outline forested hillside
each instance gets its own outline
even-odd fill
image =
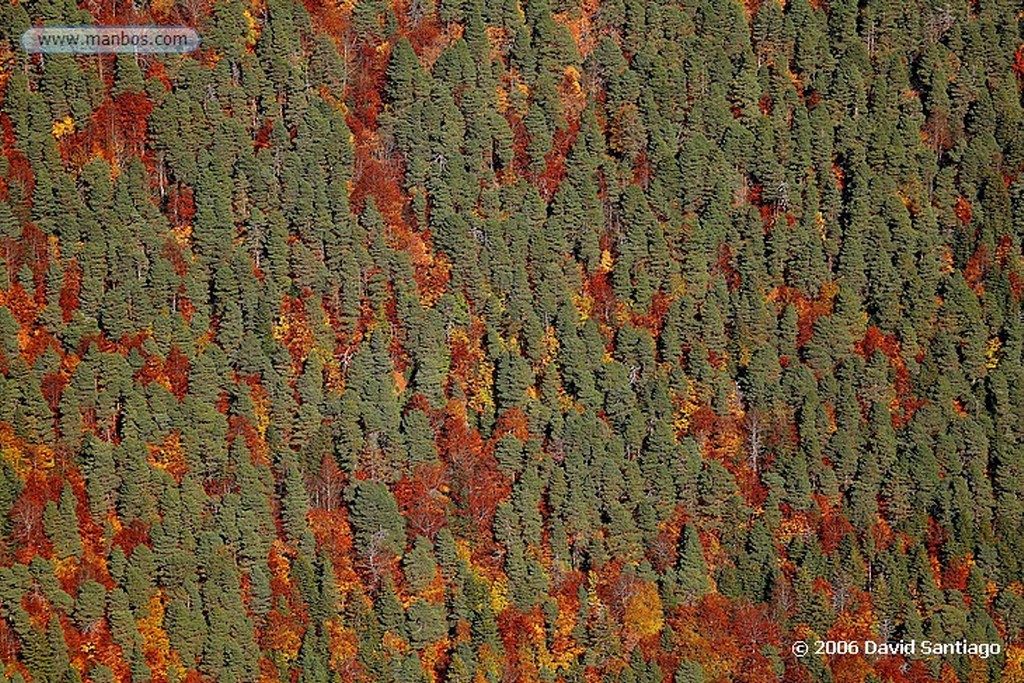
[[[0,7],[0,682],[91,682],[624,683],[1024,681],[1024,52],[1016,0],[223,0],[9,0]],[[29,25],[194,25],[204,42],[192,55],[26,55],[17,39]],[[825,638],[1003,642],[994,657],[792,656],[791,643]]]

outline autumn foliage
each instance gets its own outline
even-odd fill
[[[0,109],[0,681],[49,682],[658,683],[937,683],[1024,680],[1022,420],[1024,414],[1023,69],[1019,8],[1001,2],[929,7],[827,2],[302,0],[9,3],[1,6]],[[16,40],[24,26],[187,24],[204,37],[193,54],[29,55]],[[994,658],[792,654],[795,641],[927,639],[999,642],[1005,650]]]

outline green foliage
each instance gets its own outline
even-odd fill
[[[1024,134],[1020,8],[1003,1],[944,6],[925,3],[501,0],[217,3],[135,3],[133,22],[196,24],[204,47],[193,55],[29,56],[15,45],[4,53],[0,167],[0,679],[43,681],[580,681],[596,675],[626,683],[799,680],[1009,680],[1019,675],[1019,656],[903,662],[785,657],[790,641],[854,630],[856,637],[992,640],[1019,648],[1024,626],[1024,356]],[[47,0],[0,4],[5,36],[36,26],[111,23],[123,8]]]

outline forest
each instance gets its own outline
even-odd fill
[[[1020,0],[10,0],[0,3],[0,681],[18,683],[1021,683],[1024,678],[1024,21]],[[192,54],[27,54],[17,39],[31,26],[152,25],[195,27],[203,42]],[[1001,643],[993,657],[900,652],[793,655],[795,643],[819,640]]]

